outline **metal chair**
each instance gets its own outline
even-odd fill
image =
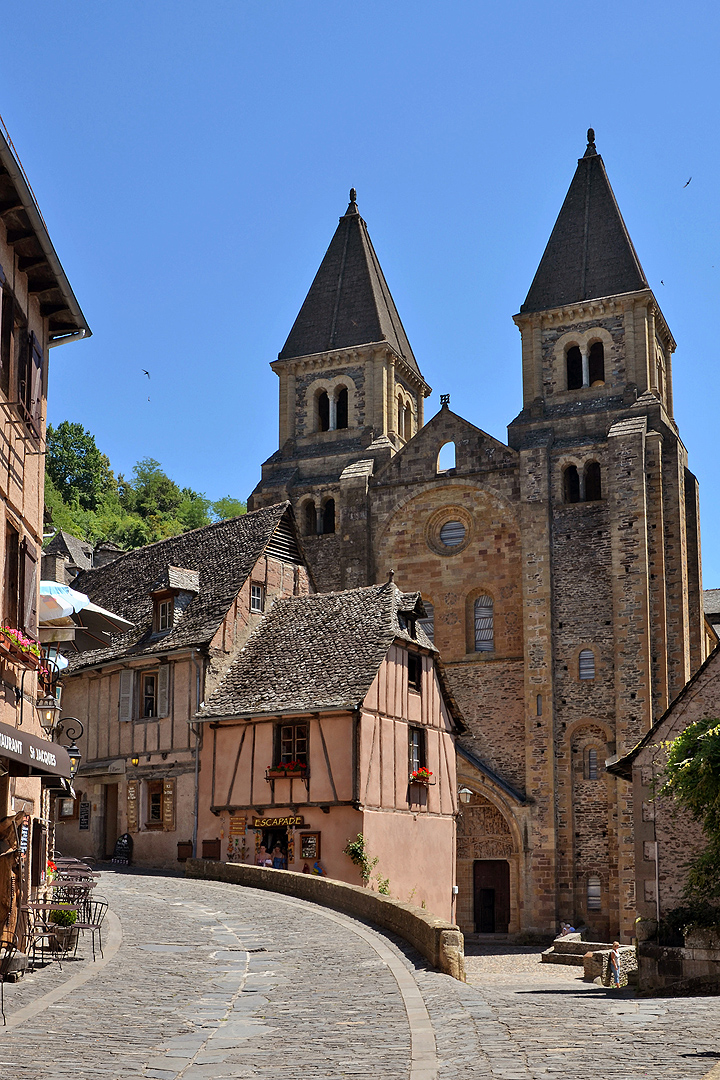
[[[12,962],[19,950],[18,949],[16,939],[5,941],[0,948],[0,1010],[3,1020],[3,1025],[6,1026],[7,1022],[6,1016],[4,1010],[4,987],[5,979],[10,970]]]
[[[74,924],[78,930],[91,932],[92,938],[93,962],[96,958],[95,945],[95,935],[98,934],[100,954],[103,958],[102,941],[102,926],[108,907],[108,901],[104,898],[96,897],[87,901],[88,917],[79,921]],[[74,956],[77,952],[77,941],[76,943]]]

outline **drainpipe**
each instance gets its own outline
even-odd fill
[[[199,810],[199,761],[200,739],[200,729],[198,725],[190,725],[195,735],[194,770],[194,800],[192,846],[192,857],[196,859],[197,853],[198,816]],[[200,706],[200,700],[202,669],[198,664],[196,658],[198,651],[194,649],[191,654],[192,660],[196,673],[196,697],[195,702],[197,711]]]

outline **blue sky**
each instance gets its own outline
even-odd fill
[[[431,3],[243,2],[239,0],[126,0],[120,3],[4,0],[0,106],[62,261],[95,336],[51,352],[49,419],[79,421],[91,430],[117,471],[128,472],[139,457],[155,456],[174,479],[214,497],[247,496],[259,478],[261,461],[277,447],[277,385],[268,365],[281,348],[353,187],[422,370],[434,390],[425,415],[432,415],[446,391],[455,410],[500,439],[520,406],[520,336],[514,324],[591,126],[640,258],[679,346],[674,363],[675,415],[701,485],[705,585],[720,585],[718,482],[715,464],[717,319],[720,276],[717,194],[719,163],[717,66],[719,15],[711,3]]]

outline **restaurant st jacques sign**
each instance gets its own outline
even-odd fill
[[[286,817],[257,817],[253,819],[253,828],[257,829],[261,829],[285,826],[289,828],[300,828],[304,827],[304,816],[288,816]]]

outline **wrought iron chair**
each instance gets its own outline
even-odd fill
[[[79,919],[74,925],[81,932],[89,931],[92,937],[93,962],[96,958],[95,943],[95,937],[97,933],[99,944],[99,950],[103,958],[102,941],[102,926],[108,907],[108,901],[102,897],[95,897],[87,901],[88,917]],[[76,941],[75,954],[77,953],[77,943]]]
[[[9,972],[13,961],[18,951],[17,940],[14,938],[5,942],[0,945],[0,1010],[3,1020],[3,1025],[6,1026],[7,1022],[6,1016],[4,1010],[4,987],[5,979]]]

